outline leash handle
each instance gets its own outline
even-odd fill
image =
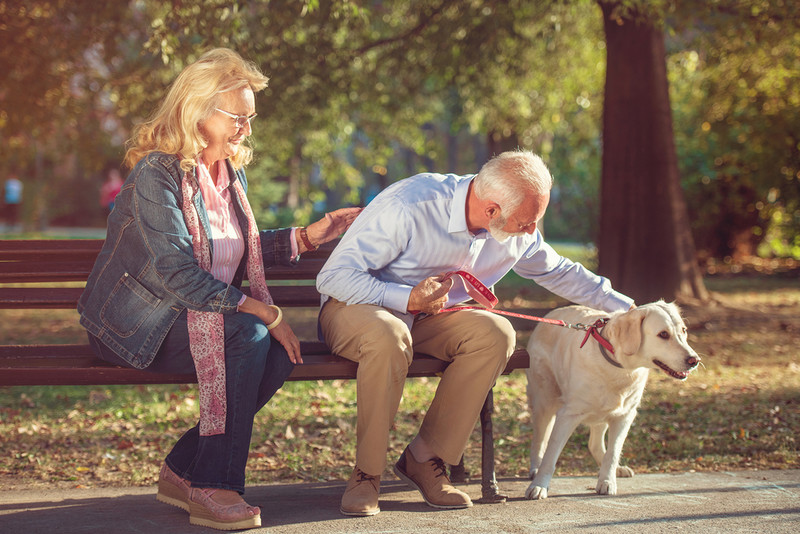
[[[486,308],[493,309],[499,302],[498,298],[494,295],[492,291],[476,277],[472,274],[463,270],[456,270],[444,273],[441,278],[443,282],[448,279],[457,277],[461,279],[468,295],[474,300]],[[408,310],[409,313],[416,315],[420,313],[419,310]]]
[[[493,309],[499,302],[498,298],[494,295],[492,291],[476,277],[472,274],[463,270],[449,271],[443,275],[445,279],[458,276],[463,282],[468,295],[474,300],[486,308]]]

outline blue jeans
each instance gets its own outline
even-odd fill
[[[225,434],[210,436],[200,436],[197,424],[180,438],[166,458],[166,463],[175,473],[191,482],[193,487],[225,489],[244,493],[245,467],[248,456],[254,418],[257,412],[268,402],[290,374],[294,366],[282,345],[272,340],[264,323],[253,315],[244,312],[224,316],[225,334],[226,384],[227,405]],[[172,327],[147,371],[167,373],[192,373],[196,370],[190,353],[186,312],[184,311]],[[101,358],[120,365],[128,365],[90,333],[89,342]]]

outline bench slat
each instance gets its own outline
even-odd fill
[[[25,385],[76,385],[188,383],[196,382],[196,375],[154,373],[141,370],[119,367],[97,358],[88,345],[9,345],[0,347],[0,386]],[[318,342],[301,342],[304,364],[296,366],[288,380],[292,381],[311,380],[355,379],[358,364],[329,353],[325,344]],[[408,377],[434,376],[444,371],[449,363],[424,354],[416,354],[408,372]],[[526,351],[519,349],[510,358],[503,374],[507,374],[514,370],[528,367],[529,358]]]
[[[75,309],[83,288],[4,287],[0,287],[0,309]],[[298,286],[282,286],[274,285],[270,287],[270,291],[277,305],[283,307],[318,307],[320,303],[320,296],[314,285]],[[249,290],[246,287],[244,293],[249,294]]]
[[[96,257],[102,247],[104,240],[100,239],[45,239],[41,240],[0,240],[0,260],[12,260],[35,259],[40,261],[67,260],[80,260],[90,257]]]
[[[98,240],[0,240],[0,283],[24,283],[74,281],[86,281],[104,241]],[[338,240],[322,245],[319,250],[304,253],[299,264],[293,267],[276,266],[266,270],[267,280],[314,280]]]
[[[14,260],[35,259],[41,261],[52,261],[55,257],[59,260],[82,260],[88,257],[97,257],[104,243],[104,239],[52,239],[30,240],[12,240],[0,240],[0,260]],[[317,251],[310,251],[303,254],[303,258],[327,258],[339,240],[335,240],[321,246]]]
[[[45,261],[40,260],[0,261],[0,283],[29,283],[57,281],[86,281],[94,264],[95,257],[81,261],[56,261],[52,259]],[[274,280],[314,280],[324,264],[325,260],[320,258],[304,259],[294,267],[275,266],[265,270],[267,281]]]

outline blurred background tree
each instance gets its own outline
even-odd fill
[[[696,242],[702,257],[740,259],[754,254],[800,257],[800,126],[798,114],[800,105],[800,3],[788,1],[714,0],[698,11],[683,6],[672,15],[674,30],[667,41],[674,106],[676,144]]]
[[[557,185],[544,227],[549,239],[599,243],[601,157],[605,143],[602,135],[607,54],[603,4],[617,10],[615,22],[648,23],[662,34],[677,162],[678,195],[684,195],[699,260],[757,254],[800,257],[800,139],[798,79],[798,9],[796,2],[756,0],[659,1],[521,0],[426,0],[417,2],[361,0],[275,0],[252,2],[210,0],[95,2],[84,0],[0,0],[0,70],[0,173],[16,168],[26,187],[25,216],[30,228],[47,224],[104,225],[97,193],[109,164],[119,165],[131,127],[150,113],[178,71],[209,48],[228,45],[259,65],[271,79],[269,88],[257,97],[253,141],[257,158],[248,170],[252,200],[261,226],[307,222],[313,215],[345,204],[363,204],[388,184],[419,171],[473,173],[494,153],[519,146],[541,153],[552,169]],[[636,198],[647,212],[648,191]],[[626,211],[631,200],[614,207]],[[623,252],[637,262],[636,251]]]

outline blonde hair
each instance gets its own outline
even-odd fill
[[[518,150],[504,152],[489,160],[481,169],[474,179],[474,191],[478,198],[492,200],[498,204],[503,215],[511,214],[521,203],[527,191],[542,196],[551,190],[553,182],[552,177],[546,165],[538,155],[526,150]]]
[[[157,151],[180,155],[182,170],[187,171],[196,165],[196,158],[208,144],[200,129],[200,124],[209,118],[217,106],[221,93],[248,87],[256,93],[267,86],[268,80],[253,62],[246,61],[234,51],[224,48],[218,48],[206,52],[195,62],[185,67],[172,84],[160,105],[149,119],[135,127],[132,138],[128,142],[129,147],[126,153],[124,163],[131,169],[147,154]],[[240,168],[252,161],[252,148],[243,144],[231,159],[234,168]]]

